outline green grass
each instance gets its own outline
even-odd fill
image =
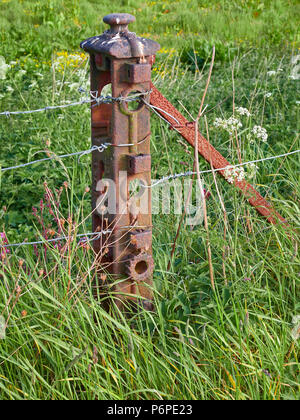
[[[227,233],[224,240],[224,218],[212,175],[204,177],[205,187],[213,194],[207,203],[216,287],[215,293],[210,286],[204,227],[183,226],[171,268],[167,270],[171,247],[179,221],[179,215],[154,215],[153,249],[155,261],[154,284],[155,312],[143,312],[126,317],[115,310],[109,315],[94,298],[94,253],[79,246],[72,240],[65,248],[40,248],[37,255],[31,246],[11,251],[0,263],[0,311],[8,325],[5,339],[0,341],[0,399],[7,399],[299,399],[299,342],[292,335],[292,318],[300,314],[299,295],[299,259],[295,235],[289,235],[279,226],[271,226],[250,207],[230,185],[217,177],[218,186],[227,211],[228,220]],[[3,11],[0,20],[1,40],[0,53],[11,66],[4,80],[0,80],[0,110],[32,109],[79,99],[78,87],[87,83],[88,63],[84,58],[78,62],[70,56],[78,51],[79,41],[105,30],[100,18],[111,11],[135,13],[137,21],[131,28],[160,42],[162,46],[153,73],[155,84],[188,117],[185,107],[195,118],[206,82],[212,45],[217,45],[216,61],[207,97],[210,141],[233,163],[238,163],[237,151],[227,133],[214,127],[215,117],[230,118],[234,102],[251,110],[251,118],[242,118],[244,132],[240,136],[242,159],[246,161],[299,149],[299,84],[291,77],[295,66],[291,61],[298,53],[297,15],[299,11],[296,1],[171,1],[146,2],[142,1],[35,1],[11,1],[0,4]],[[5,231],[10,242],[40,239],[45,233],[31,210],[35,206],[40,214],[40,200],[45,198],[45,181],[60,203],[59,217],[65,219],[64,230],[91,231],[90,213],[90,156],[50,162],[2,174],[0,178],[0,232]],[[44,157],[46,149],[61,154],[88,149],[90,144],[89,110],[87,106],[58,111],[1,119],[0,164],[5,167]],[[287,158],[261,163],[251,181],[296,230],[299,226],[299,154]],[[190,170],[193,165],[192,147],[183,148],[180,137],[152,115],[152,134],[153,178]],[[268,142],[250,142],[247,136],[255,124],[267,128]],[[43,225],[57,233],[57,225],[46,206]],[[64,57],[64,65],[56,68],[51,65],[60,56]],[[200,170],[209,166],[200,158]],[[274,76],[266,72],[280,69]]]

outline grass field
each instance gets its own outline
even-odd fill
[[[207,201],[208,219],[216,290],[211,290],[205,228],[201,225],[192,229],[184,223],[180,233],[171,267],[166,270],[180,215],[153,215],[153,249],[155,261],[154,284],[155,312],[140,312],[127,318],[120,313],[108,314],[93,297],[93,251],[70,240],[65,247],[23,247],[6,251],[0,247],[0,321],[6,324],[5,338],[0,339],[0,399],[172,399],[271,400],[300,399],[299,364],[299,336],[300,320],[298,243],[295,232],[299,225],[299,153],[285,158],[266,161],[246,171],[246,176],[288,221],[292,229],[289,235],[281,226],[271,226],[252,209],[232,186],[217,176],[219,195],[212,174],[204,176],[205,187],[212,194]],[[184,1],[47,0],[34,1],[0,0],[0,111],[33,109],[80,100],[79,86],[88,89],[88,59],[78,46],[81,41],[106,29],[101,17],[112,12],[129,12],[138,19],[131,29],[162,44],[153,71],[153,82],[187,118],[196,117],[207,79],[213,44],[216,48],[216,59],[206,100],[210,141],[233,164],[239,162],[236,144],[227,131],[215,126],[216,118],[229,119],[233,114],[233,108],[246,107],[252,116],[237,116],[243,124],[238,136],[242,161],[248,161],[299,149],[299,88],[300,42],[296,27],[299,20],[299,2],[282,0]],[[58,225],[52,211],[62,220],[64,232],[91,232],[90,209],[90,155],[80,158],[72,158],[48,162],[0,174],[0,232],[10,243],[58,236]],[[0,142],[0,167],[7,167],[42,158],[50,151],[59,155],[88,149],[90,145],[90,112],[87,105],[37,114],[6,117],[1,115]],[[154,178],[193,169],[193,149],[183,144],[182,139],[153,114],[151,142]],[[263,126],[269,135],[266,142],[253,134],[254,126]],[[200,158],[200,170],[209,168]],[[226,220],[221,206],[220,196],[226,208]],[[204,121],[200,120],[200,130],[205,133]]]

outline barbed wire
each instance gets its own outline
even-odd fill
[[[117,97],[113,97],[109,95],[105,96],[98,96],[98,91],[91,91],[89,92],[79,87],[79,92],[90,93],[92,99],[88,99],[67,104],[55,106],[49,106],[34,110],[20,111],[5,111],[0,113],[0,115],[9,117],[12,115],[28,114],[46,111],[49,110],[60,109],[83,104],[95,102],[97,103],[93,106],[97,106],[102,103],[123,102],[130,102],[134,101],[151,93],[151,91],[142,92],[138,92],[133,95],[125,97],[121,96]],[[113,145],[110,143],[105,143],[99,146],[93,146],[92,148],[82,151],[61,155],[35,160],[27,163],[4,168],[1,168],[1,172],[18,169],[39,163],[51,160],[56,160],[73,156],[79,155],[79,159],[83,156],[90,153],[94,151],[102,152],[109,146]],[[122,144],[115,146],[122,147],[128,147],[134,144]]]
[[[0,113],[0,116],[6,116],[37,113],[50,110],[61,109],[95,102],[94,107],[103,103],[122,102],[122,101],[129,102],[139,99],[157,115],[164,121],[171,126],[173,125],[157,112],[161,111],[173,119],[178,124],[177,119],[164,110],[153,105],[145,101],[144,97],[152,91],[137,93],[131,96],[126,97],[98,96],[98,91],[90,92],[91,98],[71,103],[54,106],[47,106],[39,109],[22,111],[5,111]],[[83,156],[96,151],[103,153],[109,146],[127,147],[133,144],[112,145],[111,143],[105,143],[98,146],[94,145],[89,149],[72,153],[44,158],[32,161],[27,163],[5,168],[1,168],[1,172],[22,168],[42,162],[75,156],[79,156],[79,160]],[[46,240],[31,242],[24,241],[24,242],[9,244],[0,244],[0,248],[9,248],[25,246],[52,243],[69,240],[75,238],[86,238],[83,243],[96,240],[103,235],[112,233],[111,229],[98,232],[79,234],[70,237],[64,236]],[[248,165],[289,156],[300,152],[300,149],[290,152],[245,162],[235,165],[228,165],[222,168],[211,169],[200,171],[200,174],[206,174],[225,170],[229,168],[232,169]],[[190,171],[166,176],[148,186],[143,185],[144,188],[152,188],[168,180],[195,175],[197,172]]]
[[[24,241],[24,242],[9,244],[0,244],[0,251],[2,247],[3,248],[8,248],[26,246],[31,246],[56,242],[63,241],[61,240],[67,241],[68,239],[72,239],[75,237],[73,236],[70,237],[64,236],[56,238],[41,240],[42,241],[28,242]],[[104,231],[90,233],[78,234],[74,236],[77,238],[81,238],[83,237],[87,239],[83,242],[86,242],[94,241],[100,238],[102,235],[111,234],[113,230],[102,230]],[[91,236],[95,236],[95,238],[88,239]]]
[[[22,164],[10,167],[2,168],[0,167],[2,172],[21,168],[36,164],[38,163],[47,161],[52,160],[58,160],[60,159],[79,155],[79,160],[85,155],[89,154],[95,151],[97,151],[100,153],[104,152],[107,148],[111,146],[114,147],[128,147],[136,145],[133,143],[127,143],[115,145],[111,143],[104,143],[98,146],[94,145],[89,149],[82,151],[74,152],[69,154],[59,155],[55,155],[52,157],[44,158],[32,161]],[[145,137],[145,138],[138,142],[137,145],[143,143],[150,134],[149,132]],[[50,152],[48,153],[52,153],[54,152]]]
[[[31,114],[53,110],[58,109],[64,109],[70,107],[88,104],[95,102],[94,106],[97,106],[103,103],[124,102],[129,102],[136,101],[139,97],[143,97],[151,93],[151,91],[143,92],[139,92],[133,95],[126,97],[121,96],[117,97],[113,97],[109,95],[105,96],[98,96],[98,91],[90,91],[91,99],[85,99],[78,101],[64,104],[60,105],[47,106],[37,109],[32,110],[16,111],[6,111],[0,112],[0,116],[4,116],[9,117],[13,115]],[[80,90],[81,92],[84,90]]]
[[[26,246],[30,245],[31,246],[42,244],[58,242],[63,240],[66,241],[71,238],[72,240],[75,236],[62,236],[60,237],[51,239],[47,239],[39,241],[30,242],[24,241],[19,243],[7,244],[1,244],[0,242],[0,251],[1,249],[2,248],[8,248]],[[103,231],[88,233],[80,234],[76,234],[75,237],[78,238],[85,238],[85,240],[81,243],[85,243],[93,241],[100,239],[101,236],[108,234],[112,234],[114,230],[101,230]],[[150,226],[148,226],[129,225],[131,226],[122,226],[121,229],[143,229]],[[89,239],[87,238],[91,236],[95,236],[95,238]]]
[[[94,152],[92,151],[97,151],[101,153],[105,150],[110,146],[113,145],[110,143],[105,143],[98,146],[94,145],[89,149],[68,154],[61,155],[45,158],[44,158],[26,163],[15,166],[3,168],[1,168],[1,172],[17,169],[25,167],[39,163],[51,160],[56,160],[69,157],[72,156],[78,156],[79,154],[79,159],[83,156],[87,154]]]
[[[232,169],[240,167],[265,161],[272,160],[284,157],[295,154],[300,152],[300,149],[286,153],[274,156],[249,161],[235,165],[227,165],[226,167],[206,170],[202,171],[199,172],[199,174],[204,174],[216,172],[221,171],[223,171],[227,169]],[[187,171],[187,172],[170,175],[162,178],[153,184],[149,186],[142,186],[145,188],[153,188],[153,187],[171,179],[174,179],[189,176],[195,175],[198,173],[191,171]]]

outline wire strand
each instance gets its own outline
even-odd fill
[[[118,97],[113,97],[109,95],[107,96],[98,96],[98,92],[90,91],[91,99],[86,99],[79,101],[74,102],[60,105],[48,106],[43,107],[38,109],[21,111],[6,111],[0,112],[0,116],[4,116],[9,117],[13,115],[31,114],[48,111],[58,109],[64,109],[70,107],[96,102],[97,103],[93,106],[97,106],[103,103],[123,102],[127,102],[136,101],[139,97],[143,97],[152,92],[150,91],[138,93],[131,96],[125,97],[120,96]]]
[[[25,242],[17,243],[0,245],[0,251],[1,249],[2,248],[8,248],[26,246],[30,245],[31,246],[40,244],[44,244],[62,241],[62,240],[66,241],[73,237],[69,237],[65,236],[64,237],[60,237],[41,241],[29,242],[23,241]],[[78,234],[74,237],[78,238],[79,237],[83,237],[87,238],[86,241],[85,242],[93,241],[98,239],[103,235],[112,233],[112,231],[110,230],[102,230],[104,231],[89,233],[82,234]],[[95,236],[95,238],[89,239],[87,239],[91,236]]]
[[[225,167],[201,171],[198,173],[202,174],[211,173],[221,171],[228,169],[233,169],[239,167],[261,162],[280,158],[292,155],[300,152],[300,149],[293,151],[283,154],[268,157],[249,161],[235,165],[229,165]],[[188,172],[171,175],[162,178],[153,184],[149,186],[142,186],[145,188],[153,188],[153,187],[162,183],[168,180],[187,176],[191,176],[197,173],[189,170]]]
[[[105,150],[107,149],[107,147],[111,146],[111,143],[105,143],[99,146],[93,146],[89,149],[84,151],[80,151],[68,154],[60,155],[41,159],[22,164],[15,166],[3,168],[2,167],[1,172],[17,169],[25,167],[42,162],[48,161],[51,160],[56,160],[69,157],[72,156],[78,156],[79,154],[79,159],[83,156],[92,152],[97,151],[101,153]]]

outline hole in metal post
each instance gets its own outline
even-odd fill
[[[135,269],[136,273],[140,275],[140,274],[144,274],[148,269],[148,263],[147,265],[146,261],[140,261],[136,264]]]
[[[104,96],[112,96],[112,86],[110,82],[109,84],[105,85],[102,90],[101,95]]]
[[[140,91],[133,91],[128,94],[129,99],[130,99],[127,103],[127,107],[129,111],[133,111],[133,112],[138,110],[143,106],[143,102],[141,100],[142,96]],[[136,95],[136,100],[134,100],[134,98]]]

